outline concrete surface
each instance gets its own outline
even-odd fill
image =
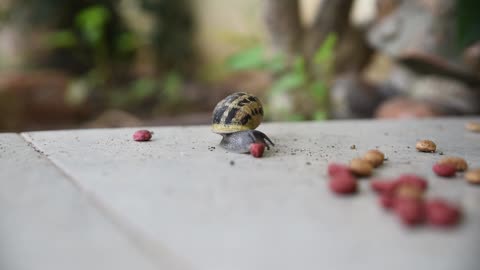
[[[155,133],[152,142],[133,142],[130,137],[136,129],[81,130],[23,133],[22,137],[42,153],[41,158],[50,160],[63,175],[55,186],[74,184],[76,193],[67,197],[53,196],[58,202],[76,197],[83,198],[101,214],[90,223],[105,218],[115,225],[109,233],[101,234],[102,239],[113,237],[112,232],[122,232],[135,251],[140,252],[160,269],[199,269],[203,270],[256,269],[448,269],[477,269],[480,264],[480,187],[467,184],[462,178],[447,180],[436,177],[431,171],[431,165],[443,155],[456,155],[464,157],[472,167],[480,167],[480,134],[467,132],[463,125],[469,120],[480,120],[476,118],[390,121],[350,121],[285,124],[281,123],[261,125],[259,129],[267,134],[277,145],[260,160],[247,155],[229,153],[218,147],[220,136],[211,133],[209,127],[150,127]],[[326,165],[333,161],[346,162],[372,148],[378,148],[386,154],[388,161],[374,173],[376,177],[386,177],[411,172],[427,177],[430,183],[429,197],[442,196],[461,204],[466,217],[461,226],[452,230],[439,230],[427,226],[414,229],[404,228],[394,216],[380,209],[366,179],[360,180],[360,193],[352,197],[340,198],[330,193],[327,188]],[[416,140],[426,138],[435,141],[439,147],[437,153],[420,153],[415,150]],[[43,235],[53,233],[45,228],[19,226],[18,233],[26,231]],[[74,228],[85,222],[85,217],[72,210],[70,219]],[[11,153],[0,158],[2,167],[17,155]],[[33,164],[39,175],[47,175],[46,168]],[[118,256],[117,261],[131,260],[131,256]],[[75,244],[79,238],[73,232],[69,237]],[[10,255],[11,262],[24,260]],[[66,226],[58,229],[57,234],[70,228]],[[146,269],[140,262],[135,269]],[[2,249],[2,256],[12,249]],[[2,211],[13,212],[5,206]],[[6,231],[0,226],[0,235]],[[68,218],[62,214],[56,218]]]
[[[48,160],[42,153],[36,152],[18,134],[0,134],[0,269],[5,270],[59,269],[156,269],[154,263],[139,250],[131,244],[128,236],[118,230],[115,225],[90,204],[86,194],[79,193],[70,180]]]

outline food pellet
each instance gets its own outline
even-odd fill
[[[373,167],[377,167],[383,164],[384,158],[385,158],[384,154],[381,151],[374,149],[367,151],[363,157],[363,159],[369,162]]]
[[[455,176],[456,172],[456,168],[454,165],[447,163],[438,163],[433,165],[432,169],[435,174],[442,177],[451,177]]]
[[[396,180],[397,186],[400,185],[412,185],[418,187],[422,190],[425,191],[428,187],[428,182],[423,178],[414,174],[402,174],[404,175],[400,175]]]
[[[258,143],[252,143],[250,146],[250,151],[251,155],[257,158],[258,158],[262,157],[264,152],[265,146],[264,144]]]
[[[466,129],[472,132],[480,132],[480,123],[476,122],[470,122],[465,125],[465,127]]]
[[[419,225],[417,224],[423,223],[425,219],[425,215],[424,204],[422,200],[412,199],[395,199],[394,208],[395,212],[402,222],[404,224],[408,226]]]
[[[466,172],[464,177],[469,183],[474,184],[480,184],[480,168],[478,169],[473,169]]]
[[[460,209],[456,206],[442,199],[433,199],[429,201],[425,205],[426,211],[427,221],[432,225],[436,226],[447,227],[455,225],[459,223],[461,215]]]
[[[369,182],[371,187],[376,193],[383,194],[393,194],[396,186],[398,184],[394,181],[378,180],[373,180]]]
[[[329,176],[333,176],[337,174],[338,173],[345,172],[350,173],[350,170],[348,166],[343,164],[337,163],[330,163],[327,168],[328,174]]]
[[[449,164],[453,165],[456,169],[458,171],[464,171],[468,169],[468,165],[464,158],[459,157],[449,156],[450,157],[445,157],[441,159],[436,163],[441,164]]]
[[[395,199],[393,195],[391,194],[386,193],[379,196],[379,202],[382,207],[386,209],[391,209],[394,207],[394,203]]]
[[[418,186],[414,185],[401,184],[396,187],[395,192],[395,198],[402,199],[419,199],[423,198],[424,190]]]
[[[351,172],[359,176],[370,176],[372,173],[373,168],[371,164],[369,162],[359,158],[357,158],[352,160],[351,161],[349,167]]]
[[[436,145],[433,141],[429,140],[421,140],[416,143],[416,149],[421,152],[432,152],[432,153],[436,151]]]
[[[152,132],[148,130],[137,130],[133,135],[133,140],[136,141],[149,141],[152,137],[153,132]]]
[[[343,172],[339,173],[338,173],[329,180],[329,186],[332,191],[338,194],[352,194],[356,192],[357,190],[357,181],[350,173]]]

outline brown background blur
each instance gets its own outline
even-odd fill
[[[266,108],[266,121],[288,121],[383,117],[388,118],[478,114],[480,110],[480,6],[477,0],[298,0],[96,0],[0,0],[0,132],[54,129],[162,125],[209,124],[212,109],[220,99],[234,91],[246,91],[260,96]]]

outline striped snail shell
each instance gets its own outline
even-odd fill
[[[223,139],[220,143],[221,146],[230,151],[240,153],[248,153],[251,143],[262,143],[269,149],[268,143],[273,146],[273,142],[263,133],[255,129],[259,126],[263,119],[264,112],[262,104],[258,98],[250,94],[243,92],[236,92],[226,97],[217,104],[214,109],[212,119],[212,132],[222,135]]]
[[[248,130],[253,130],[259,126],[263,119],[263,106],[258,98],[250,94],[242,92],[237,92],[226,97],[217,104],[213,112],[212,127],[212,131],[216,133],[229,133]]]

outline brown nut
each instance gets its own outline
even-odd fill
[[[445,164],[445,163],[453,165],[456,169],[458,171],[464,171],[468,169],[468,165],[466,161],[463,158],[450,156],[451,157],[445,157],[439,160],[438,163],[441,164]]]
[[[421,140],[416,143],[416,149],[421,152],[435,152],[436,150],[436,145],[433,141],[429,140]]]
[[[478,169],[473,169],[466,172],[464,177],[469,183],[476,184],[480,184],[480,168]]]
[[[480,132],[480,123],[476,122],[470,122],[465,125],[465,127],[466,129],[472,132]]]
[[[419,188],[418,186],[406,184],[401,184],[395,189],[395,193],[396,197],[400,198],[417,199],[422,199],[424,194],[424,189]]]
[[[370,176],[372,173],[373,168],[371,164],[368,161],[358,158],[351,160],[349,167],[351,172],[359,176]]]
[[[378,150],[373,149],[368,151],[367,151],[363,157],[363,159],[369,162],[373,167],[377,167],[383,164],[384,158],[385,158],[383,153],[382,152]]]

